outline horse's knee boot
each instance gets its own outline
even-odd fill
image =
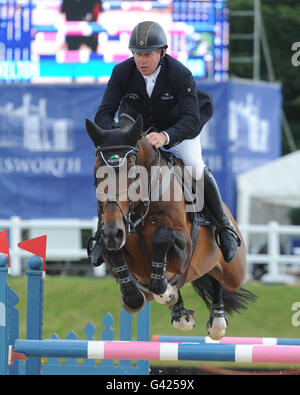
[[[145,303],[145,299],[144,295],[138,288],[132,276],[128,271],[128,267],[124,265],[118,268],[111,268],[116,273],[118,273],[119,278],[115,281],[120,285],[120,289],[122,296],[122,305],[124,309],[130,312],[135,312],[139,311],[143,308]]]
[[[150,276],[149,285],[148,284],[149,291],[157,295],[161,295],[165,293],[167,289],[168,282],[167,281],[166,272],[165,274],[167,263],[164,263],[152,261],[152,271]]]
[[[132,280],[127,282],[121,282],[124,280],[120,279],[116,281],[120,284],[120,287],[122,295],[121,304],[124,310],[125,310],[130,313],[135,313],[140,311],[143,309],[146,302],[146,299],[144,295],[134,284]]]
[[[148,287],[149,291],[157,295],[160,295],[165,293],[167,289],[168,281],[167,283],[166,270],[167,264],[166,260],[167,254],[172,244],[174,243],[175,239],[174,231],[170,228],[166,226],[161,226],[155,230],[152,240],[153,254],[152,263],[151,261],[152,269]]]
[[[135,312],[140,310],[144,306],[145,302],[145,298],[142,292],[138,288],[134,279],[128,270],[128,267],[126,263],[122,251],[110,252],[103,248],[103,254],[106,260],[110,265],[112,270],[118,277],[116,281],[120,285],[120,289],[122,296],[122,303],[123,307],[127,305],[129,312]]]

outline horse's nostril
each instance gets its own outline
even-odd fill
[[[106,233],[105,231],[104,234],[104,241],[106,245],[106,247],[110,250],[117,250],[121,248],[123,246],[124,242],[124,232],[122,229],[118,228],[117,231],[115,228],[115,231],[112,231],[112,229],[107,229]]]
[[[119,229],[116,235],[116,240],[118,240],[122,241],[123,237],[123,230]]]

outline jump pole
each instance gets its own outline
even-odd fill
[[[300,338],[284,338],[262,337],[224,337],[220,340],[213,340],[208,336],[173,336],[153,335],[152,340],[157,342],[175,342],[182,343],[189,342],[203,344],[236,344],[259,345],[259,344],[266,345],[287,345],[300,346]]]
[[[59,340],[55,339],[43,340],[23,340],[17,339],[15,343],[13,352],[17,353],[24,354],[28,357],[58,357],[97,359],[136,360],[153,360],[176,361],[180,360],[193,361],[245,362],[250,363],[277,363],[300,364],[300,347],[287,345],[247,345],[184,343],[145,342],[137,341],[111,341]]]

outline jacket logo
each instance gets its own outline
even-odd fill
[[[135,93],[130,93],[125,96],[127,99],[135,100],[138,100],[139,98],[139,96]]]
[[[165,100],[165,101],[174,99],[174,96],[167,92],[165,93],[161,96],[161,100]]]

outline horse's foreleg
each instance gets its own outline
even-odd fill
[[[124,258],[123,254],[121,250],[115,251],[111,251],[107,250],[104,245],[103,252],[103,256],[106,263],[110,265],[111,268],[117,278],[117,282],[120,286],[122,297],[121,304],[124,309],[130,313],[138,312],[143,309],[146,301],[144,294],[139,290],[135,280],[129,272],[128,267]]]
[[[170,248],[174,244],[175,238],[175,234],[174,230],[167,226],[159,226],[155,231],[152,237],[153,256],[151,264],[152,268],[148,287],[150,292],[157,295],[165,294],[168,284],[166,274],[166,267],[167,265],[166,258]]]
[[[210,337],[214,340],[220,340],[225,334],[228,322],[224,311],[224,307],[222,293],[222,286],[218,281],[211,277],[210,279],[212,283],[213,287],[213,294],[211,312],[209,319],[207,323],[207,330]]]

